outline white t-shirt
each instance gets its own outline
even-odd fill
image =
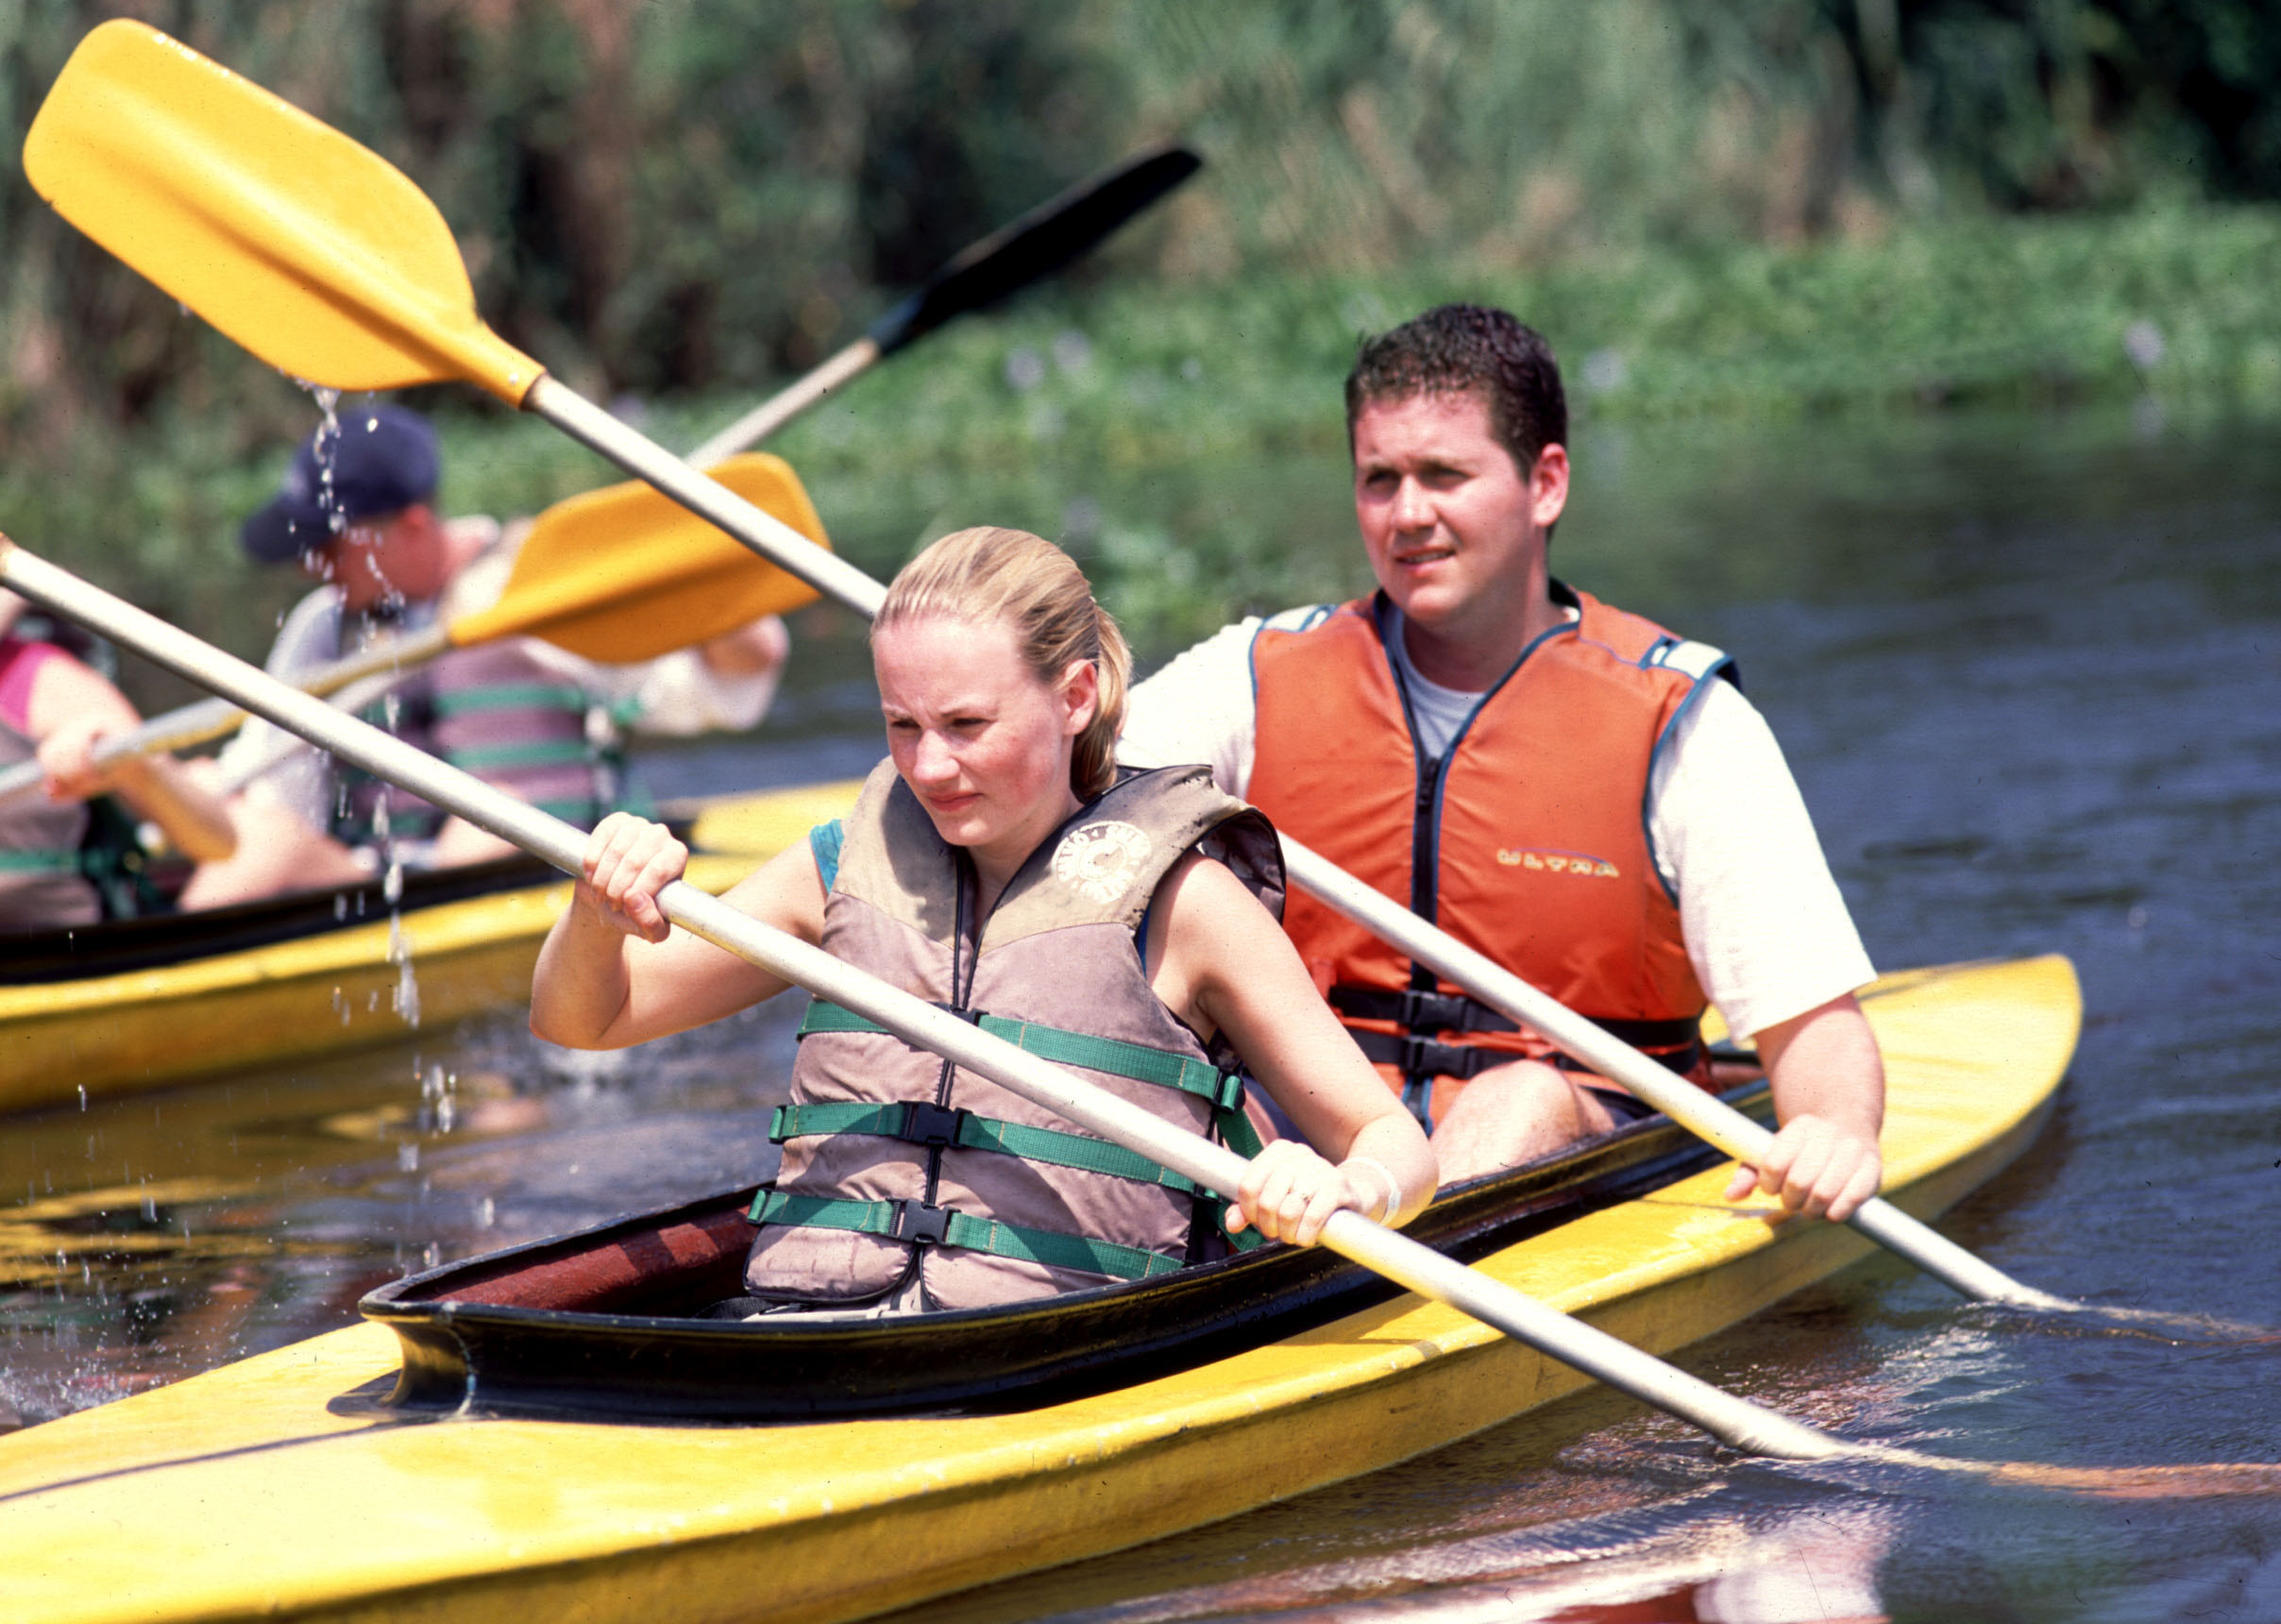
[[[595,705],[633,717],[636,733],[681,737],[715,730],[742,731],[757,725],[773,699],[779,672],[725,676],[705,664],[697,649],[682,649],[646,662],[614,665],[588,660],[533,637],[524,647],[535,663],[583,688]],[[281,803],[315,829],[329,827],[334,789],[329,756],[257,717],[248,720],[219,755],[222,772],[254,771],[246,790]],[[304,597],[283,620],[264,668],[273,675],[294,683],[342,655],[342,591],[329,584]],[[453,621],[495,603],[505,588],[520,536],[512,526],[502,544],[496,544],[457,573],[438,603],[411,606],[397,623],[403,634],[421,630],[440,617]],[[487,518],[451,520],[455,530],[483,529],[498,538],[500,527]]]
[[[1873,970],[1833,880],[1792,775],[1765,719],[1732,684],[1715,678],[1681,720],[1652,770],[1648,792],[1648,834],[1658,869],[1678,893],[1682,933],[1698,982],[1734,1032],[1750,1036],[1869,982]],[[1258,731],[1250,649],[1262,621],[1256,617],[1228,627],[1178,656],[1133,690],[1118,757],[1130,766],[1208,763],[1221,788],[1241,798],[1247,793]],[[1423,685],[1411,690],[1419,724],[1445,748],[1479,698]]]

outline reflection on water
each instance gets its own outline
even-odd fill
[[[787,1074],[796,999],[636,1053],[585,1056],[539,1045],[508,1018],[464,1026],[445,1040],[402,1044],[221,1082],[14,1119],[0,1144],[0,1179],[26,1195],[0,1212],[0,1417],[27,1422],[106,1400],[349,1322],[364,1291],[414,1270],[761,1176],[773,1159],[761,1108]]]
[[[1579,494],[1554,550],[1568,578],[1733,651],[1793,761],[1875,958],[1887,967],[2055,949],[2077,962],[2089,1014],[2059,1115],[2021,1163],[1947,1219],[1947,1232],[2026,1281],[2097,1302],[2194,1310],[2256,1326],[2281,1323],[2273,1238],[2281,1210],[2281,472],[2270,425],[2104,413],[1579,433]],[[783,1085],[794,1012],[787,1008],[607,1061],[565,1057],[531,1042],[511,1018],[329,1062],[10,1122],[0,1148],[0,1403],[33,1420],[346,1322],[361,1291],[408,1269],[728,1185],[766,1172],[765,1105]],[[916,1610],[925,1619],[1504,1618],[2274,1619],[2281,1616],[2281,1506],[2271,1494],[2125,1499],[1966,1480],[1742,1463],[1626,1402],[1590,1393],[1405,1465],[1173,1540]],[[1872,1261],[1688,1351],[1686,1364],[1715,1381],[1841,1432],[1963,1456],[2090,1467],[2281,1460],[2281,1345],[2163,1339],[1974,1309],[1893,1262]],[[1163,473],[1040,465],[1038,503],[1095,502],[1104,538],[1172,533],[1204,507],[1293,563],[1225,587],[1207,569],[1179,588],[1190,618],[1280,605],[1278,583],[1360,584],[1337,467],[1306,487],[1201,461]],[[853,625],[813,617],[776,734],[662,757],[654,785],[665,795],[857,773],[875,757]],[[918,507],[879,521],[921,529],[1021,516]]]

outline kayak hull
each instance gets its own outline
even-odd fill
[[[0,985],[0,1113],[174,1084],[196,1075],[243,1071],[387,1041],[527,1001],[538,946],[570,896],[568,884],[535,863],[499,864],[505,888],[388,914],[376,884],[344,895],[340,920],[322,907],[311,927],[282,939],[216,952],[197,952],[198,915],[162,922],[178,945],[163,952],[170,960],[93,976],[76,974]],[[690,880],[716,892],[853,802],[853,783],[736,798],[699,819]],[[215,915],[216,935],[245,928],[241,919]],[[9,956],[30,960],[34,944],[8,943]],[[78,933],[98,943],[110,926]],[[61,945],[49,958],[69,961]]]
[[[474,1620],[533,1608],[576,1620],[846,1619],[1158,1537],[1385,1466],[1494,1425],[1584,1386],[1584,1379],[1442,1308],[1405,1295],[1299,1334],[1152,1380],[1020,1413],[752,1426],[629,1425],[406,1413],[384,1402],[397,1376],[395,1335],[369,1323],[0,1441],[0,1576],[19,1613],[51,1620],[295,1617]],[[1887,1195],[1928,1218],[2017,1157],[2040,1125],[2073,1047],[2081,1008],[2071,969],[2055,957],[1899,977],[1867,1005],[1888,1058]],[[1713,1168],[1495,1251],[1481,1268],[1646,1348],[1666,1352],[1732,1324],[1866,1254],[1869,1243],[1835,1226],[1765,1223],[1763,1209],[1723,1201],[1724,1169]]]

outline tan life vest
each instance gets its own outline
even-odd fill
[[[1441,762],[1420,761],[1400,685],[1383,640],[1393,609],[1379,597],[1267,622],[1252,646],[1258,708],[1257,753],[1247,793],[1277,827],[1558,1000],[1704,1083],[1697,1024],[1706,1002],[1686,954],[1676,899],[1657,871],[1647,829],[1647,792],[1655,758],[1705,680],[1730,669],[1725,654],[1555,584],[1580,614],[1535,640],[1479,704]],[[1438,1122],[1474,1072],[1517,1057],[1551,1057],[1552,1045],[1438,979],[1361,927],[1304,894],[1293,896],[1285,925],[1317,983],[1421,1123]]]
[[[1219,1204],[1157,1163],[1081,1133],[1064,1119],[820,1000],[804,1022],[788,1106],[778,1111],[772,1135],[785,1145],[781,1173],[752,1210],[761,1226],[747,1265],[748,1289],[779,1300],[855,1305],[910,1294],[930,1309],[987,1306],[1170,1271],[1211,1251]],[[1263,818],[1212,787],[1208,769],[1180,767],[1129,776],[1073,816],[1032,854],[978,927],[972,861],[944,842],[889,762],[880,764],[845,823],[828,887],[822,945],[836,956],[965,1016],[1190,1132],[1217,1131],[1247,1156],[1258,1148],[1241,1129],[1242,1088],[1232,1053],[1209,1051],[1154,994],[1141,961],[1146,921],[1158,883],[1191,847],[1223,862],[1278,912],[1283,882],[1275,836]],[[833,869],[826,827],[817,841],[820,868]]]

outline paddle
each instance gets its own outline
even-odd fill
[[[511,635],[534,635],[587,658],[615,663],[646,659],[727,633],[769,614],[784,612],[814,600],[815,591],[645,485],[630,482],[560,501],[539,515],[518,550],[508,582],[491,606],[333,662],[297,683],[303,691],[322,696],[356,684],[362,704],[378,695],[365,679],[387,683],[441,653]],[[752,452],[716,466],[712,476],[822,545],[828,545],[820,520],[790,465],[770,455]],[[93,753],[98,765],[134,754],[184,749],[231,732],[245,713],[211,698],[154,719],[106,742]],[[36,791],[43,777],[36,762],[0,770],[0,805]]]
[[[482,324],[454,239],[434,206],[397,169],[345,136],[145,25],[117,19],[93,29],[77,46],[42,107],[24,145],[26,177],[65,218],[251,351],[292,376],[343,391],[384,390],[448,380],[465,381],[546,419],[824,593],[871,610],[880,590],[869,578],[580,397]]]
[[[803,378],[719,431],[688,457],[700,466],[760,442],[839,386],[958,315],[987,307],[1080,257],[1199,170],[1203,160],[1183,146],[1155,146],[1064,192],[960,252],[914,293],[881,316],[866,332]]]
[[[481,323],[455,244],[434,207],[393,166],[293,107],[141,24],[119,20],[93,30],[73,55],[35,120],[25,144],[26,175],[63,215],[257,354],[295,375],[350,390],[462,378],[547,418],[860,614],[874,615],[885,592],[876,582],[734,497],[554,381]],[[2026,1307],[2061,1304],[1990,1270],[1905,1214],[1871,1202],[1865,1232],[1972,1295],[1987,1290]],[[1303,853],[1292,875],[1310,889],[1335,882]],[[1659,1084],[1657,1090],[1689,1117],[1709,1124],[1713,1116]],[[1551,1024],[1573,1033],[1580,1019],[1563,1012]],[[1722,1121],[1719,1131],[1737,1144],[1749,1137]],[[1585,1044],[1597,1053],[1614,1040],[1600,1033]]]
[[[521,847],[572,875],[578,873],[588,835],[218,650],[0,538],[0,582],[214,691],[235,704]],[[758,922],[684,881],[663,889],[659,905],[674,923],[1076,1123],[1222,1193],[1239,1188],[1245,1161],[1232,1151],[1192,1135],[807,943]],[[1691,1424],[1739,1449],[1793,1460],[1857,1453],[1855,1446],[1732,1396],[1350,1211],[1341,1211],[1323,1230],[1323,1243],[1412,1291],[1445,1303]]]

